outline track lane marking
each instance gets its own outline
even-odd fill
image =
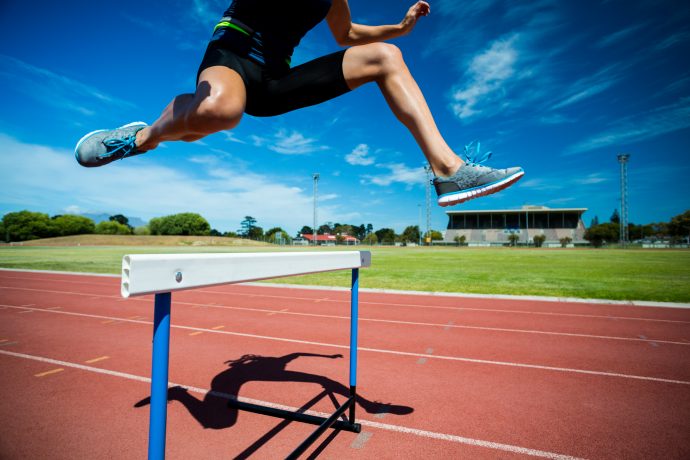
[[[506,313],[538,315],[572,317],[637,321],[642,321],[685,324],[690,324],[690,321],[635,317],[604,315],[581,314],[553,312],[542,312],[518,310],[494,309],[489,309],[466,307],[456,307],[414,304],[406,304],[385,302],[359,301],[360,306],[365,304],[372,305],[380,305],[390,307],[410,307],[426,309],[440,309],[458,311],[473,311],[495,313]],[[116,295],[99,295],[95,297],[91,294],[69,291],[60,291],[18,287],[0,286],[0,289],[9,289],[64,294],[82,296],[89,296],[93,298],[109,298],[117,300],[122,300],[120,296]],[[254,297],[276,298],[296,300],[314,301],[314,298],[306,298],[285,296],[265,295],[248,294],[231,292],[196,290],[196,292],[203,293],[208,293]],[[325,302],[332,302],[349,304],[349,300],[344,300],[330,299]],[[136,298],[130,298],[126,301],[141,301],[146,299]],[[209,304],[197,304],[205,306]]]
[[[36,374],[34,374],[34,376],[39,378],[58,373],[64,371],[64,368],[57,368],[48,371]]]
[[[95,359],[86,360],[85,363],[91,364],[109,359],[109,356],[100,356],[102,357],[93,358]]]
[[[363,321],[406,325],[417,326],[440,327],[445,330],[456,329],[481,330],[487,331],[513,333],[535,334],[582,338],[625,341],[636,342],[650,342],[686,346],[690,346],[690,341],[677,341],[647,338],[643,336],[631,337],[609,336],[563,332],[545,331],[523,329],[503,328],[480,326],[473,326],[458,324],[451,322],[443,324],[439,323],[418,322],[360,317],[358,321]],[[175,305],[180,305],[189,306],[193,308],[206,307],[229,310],[245,311],[261,313],[266,313],[270,316],[277,314],[312,317],[338,319],[347,321],[351,320],[349,316],[331,315],[313,313],[295,312],[290,312],[289,309],[274,310],[246,307],[241,307],[225,305],[218,305],[195,303],[180,301],[175,301]],[[150,302],[146,299],[136,298],[130,300]],[[128,319],[135,319],[144,318],[143,316],[134,316]]]
[[[225,326],[224,325],[221,325],[213,327],[210,329],[215,330],[220,330],[225,328]]]
[[[454,356],[432,355],[410,352],[372,348],[359,346],[357,351],[362,351],[403,356],[420,357],[453,361],[502,366],[560,372],[620,378],[654,382],[690,385],[690,381],[679,380],[610,372],[571,368],[565,368],[535,364],[498,361]],[[349,350],[350,346],[346,345],[327,343],[279,337],[220,330],[213,330],[189,326],[171,324],[170,328],[188,330],[201,333],[205,332],[274,341],[329,347]],[[54,310],[50,311],[41,309],[34,309],[38,311],[99,319],[108,319],[125,323],[130,323],[146,325],[153,325],[151,321],[123,319],[98,315]],[[7,306],[11,308],[22,308],[14,306]]]
[[[189,333],[188,335],[190,336],[194,336],[199,335],[204,333],[206,331],[202,331],[198,330],[197,331]],[[170,326],[173,327],[175,326]]]
[[[559,460],[576,460],[576,457],[518,446],[429,431],[402,426],[371,421],[364,419],[360,419],[356,421],[362,425],[393,432],[463,444],[503,451]],[[54,364],[100,374],[146,383],[151,383],[150,378],[127,373],[99,368],[38,356],[0,350],[0,354],[25,359]],[[209,394],[230,400],[235,400],[296,412],[299,408],[239,396],[207,389],[176,383],[168,381],[168,387],[179,386],[196,393],[204,395]],[[305,409],[304,413],[324,417],[330,416],[330,414]]]

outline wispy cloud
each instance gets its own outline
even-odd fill
[[[461,119],[465,119],[481,113],[478,107],[481,100],[491,96],[502,89],[503,84],[515,74],[515,68],[518,58],[518,53],[514,46],[515,37],[498,40],[492,43],[489,48],[477,55],[471,61],[467,74],[469,82],[464,86],[454,91],[452,95],[452,108],[455,114]]]
[[[594,135],[567,148],[564,154],[569,155],[590,151],[613,146],[620,147],[628,144],[653,138],[660,135],[684,129],[690,128],[690,98],[685,97],[676,103],[658,108],[649,112],[636,116],[628,117],[615,124],[612,128]]]
[[[346,162],[352,165],[358,165],[365,166],[373,164],[375,162],[375,158],[369,155],[370,149],[367,144],[360,144],[355,147],[352,152],[346,155],[345,158]]]
[[[581,79],[575,82],[567,89],[565,98],[553,106],[552,109],[555,110],[566,107],[592,97],[608,89],[618,82],[622,78],[619,71],[619,66],[615,65],[611,65],[590,76]]]
[[[23,93],[34,101],[62,110],[66,109],[88,117],[102,111],[104,104],[110,108],[127,109],[135,107],[133,103],[112,96],[96,88],[69,77],[28,63],[10,56],[0,54],[0,82],[3,78],[8,80],[5,86],[10,87]]]
[[[646,24],[642,23],[643,24],[636,24],[617,31],[606,36],[599,40],[596,45],[598,47],[607,47],[613,45],[622,41],[630,37],[645,27]]]
[[[674,34],[668,37],[656,45],[656,50],[661,50],[672,47],[679,43],[685,42],[690,40],[690,31],[683,31]]]
[[[329,146],[320,145],[317,139],[305,137],[302,133],[294,130],[290,131],[281,128],[272,138],[267,138],[254,135],[250,136],[254,145],[258,147],[265,147],[278,153],[289,155],[301,155],[321,151],[328,150]]]

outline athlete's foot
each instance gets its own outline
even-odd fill
[[[139,131],[145,128],[147,124],[143,122],[133,122],[113,130],[98,130],[87,134],[79,140],[75,148],[75,156],[80,165],[87,167],[95,167],[104,165],[116,160],[144,153],[137,148],[136,140],[136,136]]]
[[[466,163],[457,170],[451,177],[435,177],[433,181],[438,197],[438,204],[443,207],[455,205],[475,198],[492,194],[504,189],[518,181],[524,174],[523,168],[515,167],[504,169],[495,169],[479,164],[485,161],[491,156],[491,152],[480,154],[480,143],[472,143],[465,147],[465,153]]]

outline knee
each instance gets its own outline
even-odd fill
[[[399,70],[404,64],[404,62],[401,50],[397,46],[386,43],[375,43],[370,45],[372,48],[372,56],[376,62],[379,68],[381,73],[385,74]]]
[[[188,114],[187,124],[190,129],[197,132],[209,133],[224,130],[231,129],[238,125],[244,111],[244,103],[235,97],[220,95],[206,96],[198,105],[196,109]]]

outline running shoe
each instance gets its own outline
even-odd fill
[[[504,189],[518,181],[524,174],[523,168],[515,167],[504,169],[494,169],[481,164],[490,158],[491,152],[480,154],[480,143],[472,142],[464,148],[465,164],[451,177],[436,177],[432,180],[438,196],[438,204],[443,207],[455,205],[475,198],[492,194]]]
[[[85,167],[96,167],[104,165],[116,160],[144,153],[137,150],[136,143],[136,133],[148,125],[143,122],[133,122],[113,130],[97,130],[89,133],[80,139],[75,148],[75,157],[79,164]]]

